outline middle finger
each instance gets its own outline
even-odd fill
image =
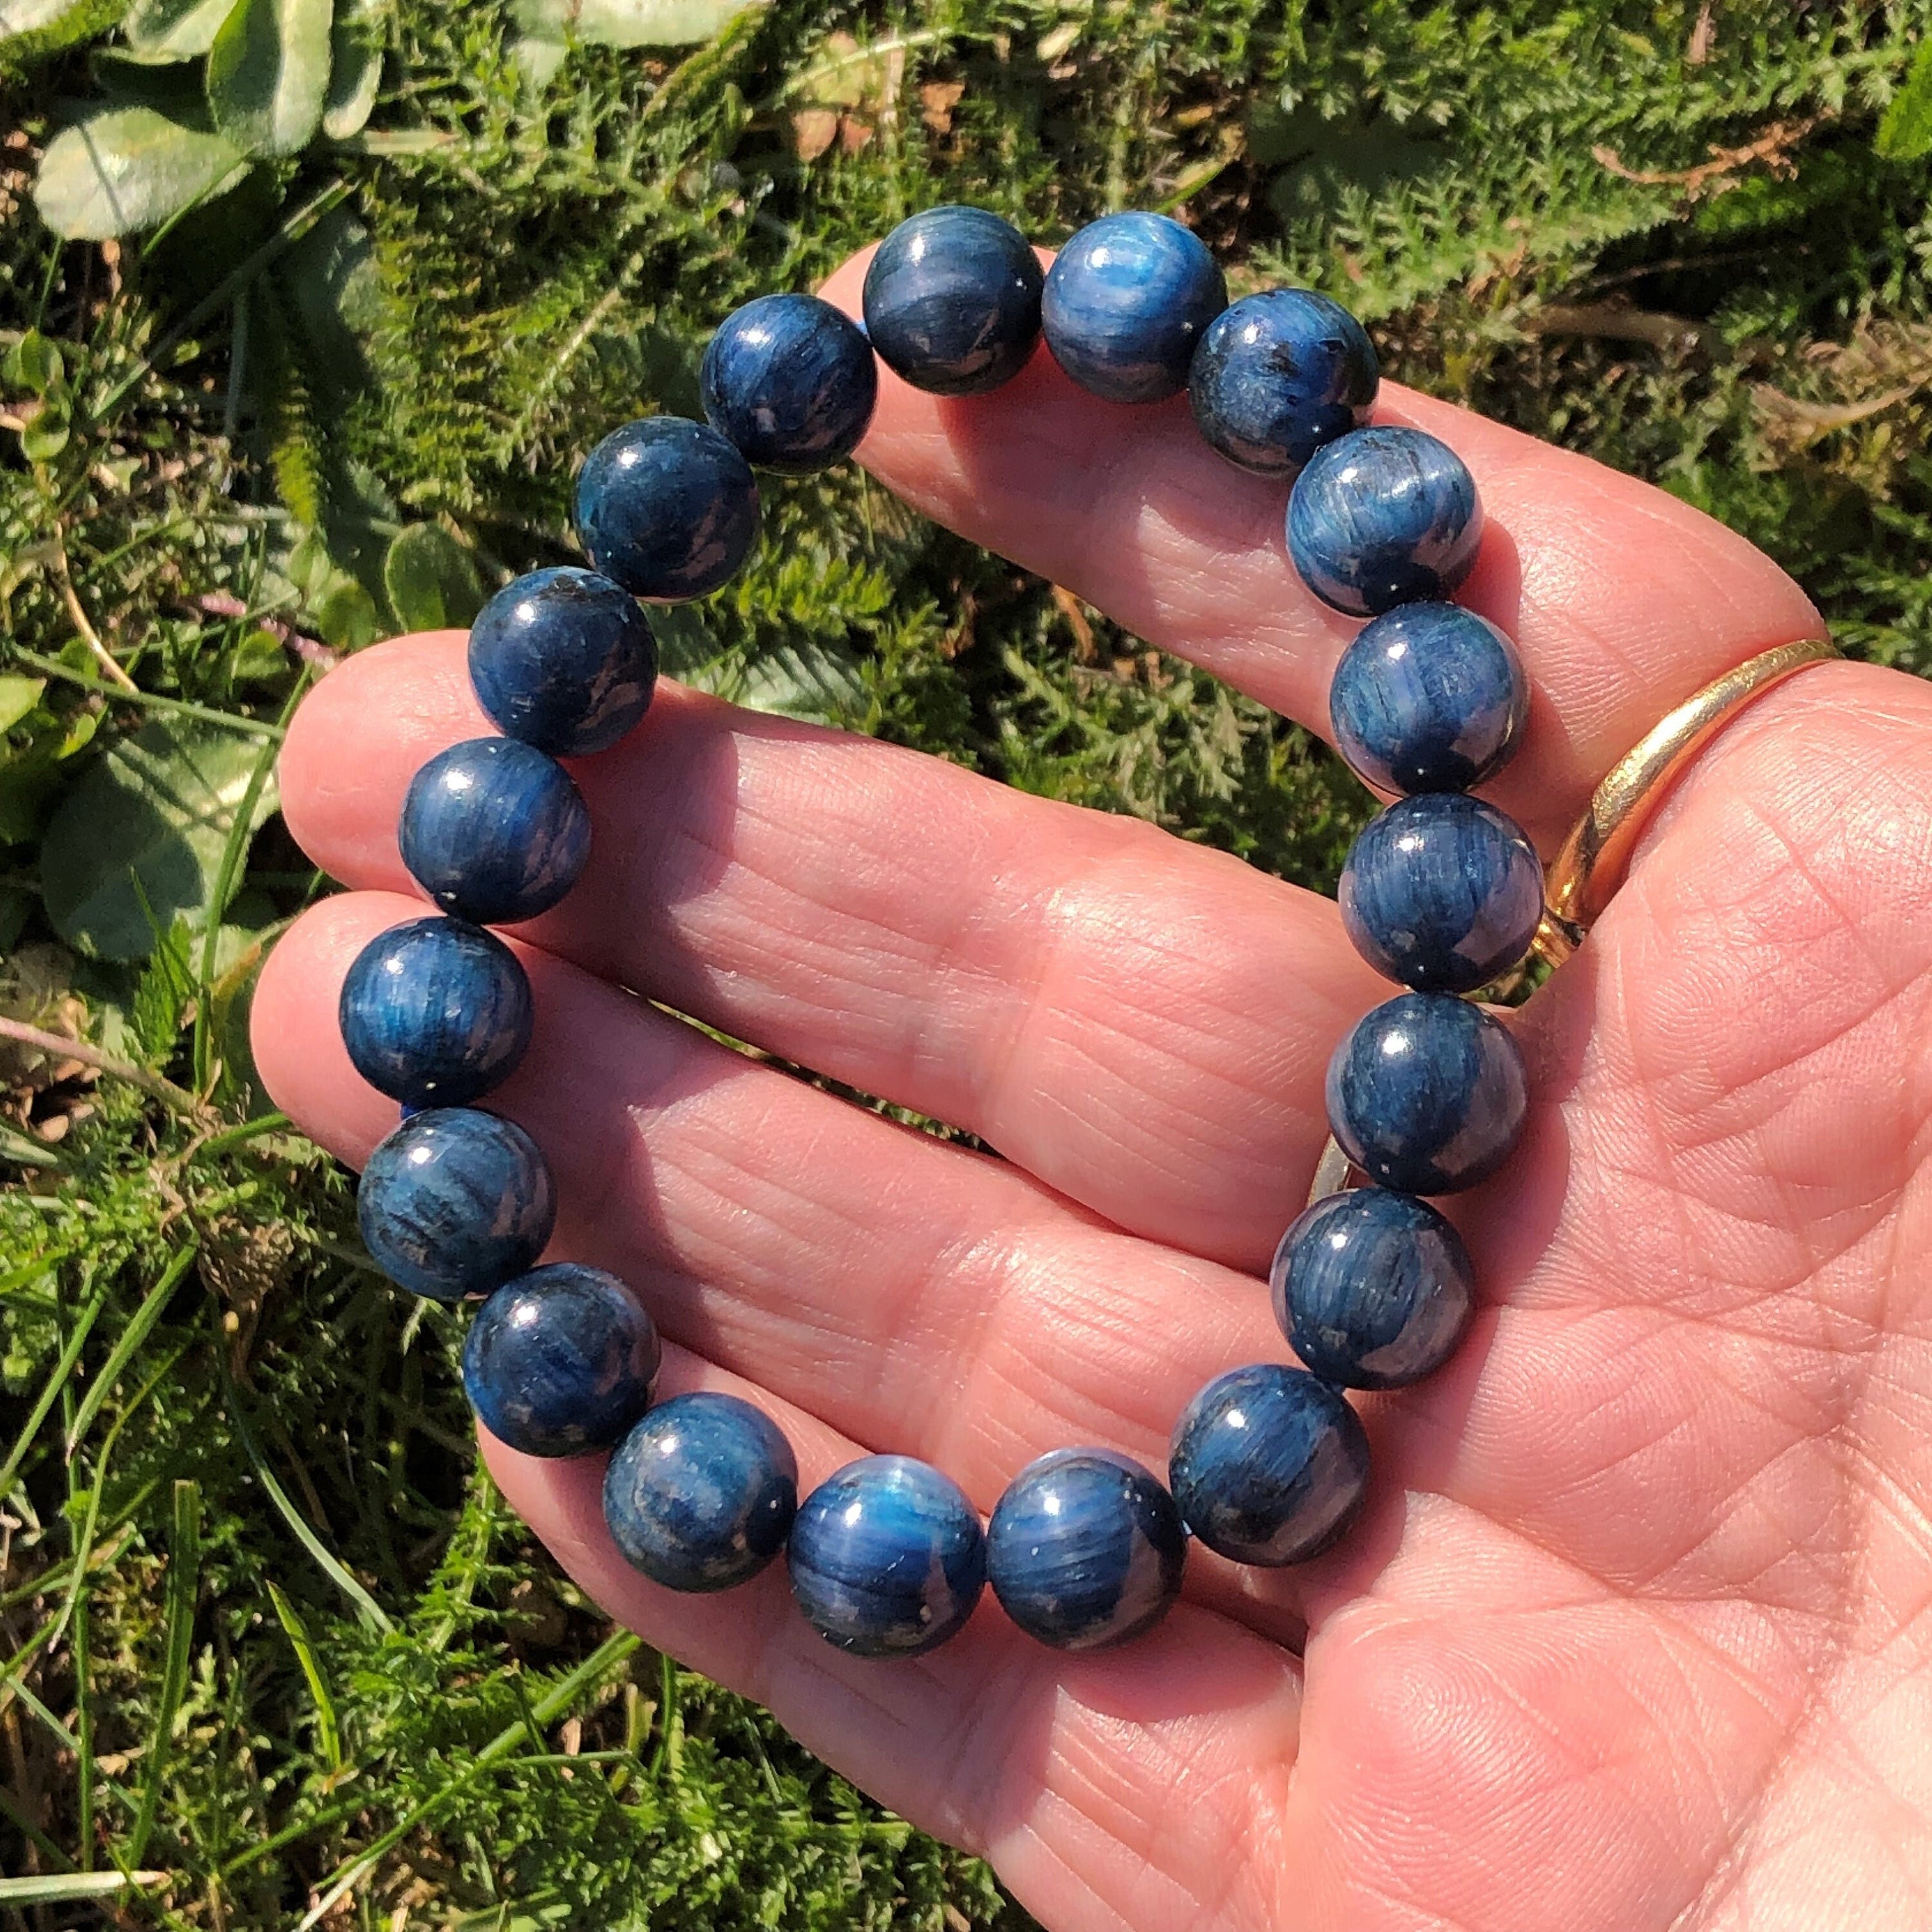
[[[519,930],[546,950],[774,1053],[982,1136],[1018,1165],[1125,1229],[1249,1270],[1260,1269],[1302,1198],[1326,1128],[1321,1087],[1332,1046],[1355,1017],[1389,991],[1346,943],[1333,903],[1136,821],[1041,800],[914,752],[757,714],[667,686],[640,729],[613,751],[574,766],[596,828],[589,868],[560,908]],[[470,689],[460,634],[441,632],[364,651],[330,673],[298,712],[282,758],[283,806],[290,827],[316,862],[352,886],[410,890],[394,830],[408,778],[436,750],[489,730]]]

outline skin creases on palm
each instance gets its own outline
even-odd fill
[[[1243,1570],[1195,1551],[1186,1598],[1156,1633],[1122,1650],[1071,1658],[1031,1645],[988,1602],[954,1642],[916,1662],[879,1666],[832,1652],[795,1615],[781,1569],[724,1598],[676,1598],[626,1568],[603,1532],[596,1462],[538,1462],[484,1444],[504,1490],[586,1589],[653,1642],[768,1703],[804,1742],[920,1824],[982,1850],[1051,1932],[1924,1926],[1932,1923],[1932,1350],[1924,1157],[1932,1117],[1932,695],[1899,674],[1830,664],[1772,692],[1731,725],[1676,791],[1588,943],[1514,1020],[1533,1076],[1530,1132],[1506,1172],[1459,1202],[1484,1300],[1462,1352],[1430,1383],[1363,1403],[1377,1460],[1370,1511],[1342,1548],[1297,1570]],[[646,1298],[670,1342],[664,1385],[751,1391],[793,1436],[808,1486],[862,1449],[896,1448],[939,1462],[984,1509],[1030,1456],[1064,1443],[1108,1442],[1160,1467],[1174,1414],[1210,1374],[1285,1353],[1256,1277],[1315,1161],[1327,1053],[1382,988],[1342,938],[1332,904],[1145,826],[1019,796],[948,765],[666,689],[634,740],[579,768],[597,838],[578,890],[516,935],[536,991],[536,1036],[500,1102],[545,1146],[563,1198],[554,1255],[613,1267]],[[1327,674],[1349,631],[1300,594],[1278,552],[1276,495],[1198,448],[1184,410],[1124,422],[1040,362],[1005,392],[952,406],[887,382],[861,460],[916,506],[1096,601],[1144,634],[1318,726]],[[1690,689],[1817,621],[1796,590],[1747,544],[1656,491],[1394,390],[1385,412],[1444,434],[1476,470],[1492,530],[1465,598],[1517,635],[1538,692],[1528,748],[1497,796],[1548,846],[1612,759]],[[400,790],[434,751],[482,730],[453,633],[378,646],[330,674],[296,721],[282,770],[290,826],[350,892],[316,906],[273,956],[254,1004],[257,1061],[276,1099],[324,1144],[358,1165],[394,1115],[350,1070],[331,1019],[343,971],[368,937],[417,910],[393,843]],[[903,1130],[721,1046],[626,988],[742,1040],[983,1135],[1002,1162]],[[827,290],[849,308],[861,262]]]

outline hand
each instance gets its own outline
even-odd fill
[[[733,1596],[677,1598],[628,1569],[601,1523],[598,1460],[540,1462],[483,1444],[502,1488],[586,1591],[653,1643],[766,1704],[803,1742],[918,1823],[986,1855],[1052,1932],[1919,1927],[1932,1922],[1932,692],[1886,670],[1838,663],[1808,670],[1735,720],[1680,786],[1588,944],[1514,1020],[1532,1072],[1529,1130],[1504,1174],[1459,1202],[1484,1300],[1460,1354],[1430,1383],[1364,1404],[1376,1458],[1370,1512],[1337,1551],[1300,1570],[1242,1570],[1194,1549],[1185,1599],[1150,1638],[1077,1658],[1033,1645],[988,1600],[962,1636],[920,1662],[879,1665],[836,1654],[794,1612],[781,1564]],[[1324,1135],[1321,1077],[1336,1040],[1386,988],[1352,953],[1330,903],[1139,824],[1023,796],[943,763],[667,688],[638,734],[578,770],[597,830],[590,871],[560,909],[519,932],[538,1013],[532,1051],[499,1099],[548,1152],[563,1204],[554,1252],[616,1269],[644,1297],[670,1342],[663,1387],[748,1392],[793,1437],[806,1486],[868,1449],[928,1457],[988,1510],[1010,1475],[1050,1447],[1104,1442],[1162,1468],[1169,1427],[1196,1388],[1232,1364],[1286,1358],[1256,1276],[1300,1202]],[[1230,470],[1200,442],[1184,403],[1131,412],[1084,398],[1042,355],[1006,390],[941,404],[888,377],[862,460],[922,511],[1089,598],[1133,630],[1320,729],[1331,664],[1354,627],[1316,606],[1281,554],[1279,490]],[[1689,692],[1760,650],[1818,632],[1802,595],[1744,542],[1657,490],[1440,404],[1390,388],[1380,413],[1443,435],[1475,471],[1491,525],[1466,600],[1517,638],[1536,692],[1528,745],[1495,794],[1549,849],[1609,764]],[[374,648],[331,674],[297,718],[281,768],[287,821],[310,854],[354,890],[314,908],[273,956],[254,1005],[257,1060],[278,1102],[355,1166],[396,1117],[350,1070],[333,1017],[345,966],[376,931],[416,914],[393,832],[407,778],[436,749],[484,730],[455,633]],[[740,1055],[621,990],[628,986],[784,1058],[986,1136],[1005,1163],[902,1128]],[[860,262],[827,292],[855,310]]]

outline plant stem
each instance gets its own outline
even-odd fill
[[[279,739],[284,735],[281,728],[269,723],[153,694],[132,687],[124,690],[100,680],[88,677],[58,660],[15,646],[13,657],[49,675],[116,700],[130,703],[165,713],[182,716],[246,734]]]
[[[44,1030],[16,1020],[0,1017],[0,1036],[58,1058],[78,1060],[101,1072],[137,1087],[184,1117],[192,1118],[202,1112],[202,1105],[194,1095],[159,1075],[110,1054],[91,1044]]]

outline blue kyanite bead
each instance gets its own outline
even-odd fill
[[[795,476],[811,474],[844,458],[860,441],[872,417],[878,387],[874,352],[862,332],[836,307],[813,296],[783,292],[758,298],[735,310],[715,332],[703,359],[699,382],[706,417],[754,466]]]
[[[1516,652],[1504,632],[1486,620],[1453,603],[1421,602],[1398,607],[1366,625],[1342,655],[1331,682],[1328,705],[1336,744],[1348,764],[1366,782],[1385,792],[1412,794],[1468,790],[1491,776],[1514,751],[1527,718],[1529,689]]]
[[[1227,306],[1225,278],[1209,250],[1190,231],[1166,215],[1136,212],[1106,215],[1078,231],[1060,251],[1047,274],[1042,301],[1042,331],[1054,358],[1074,382],[1103,399],[1119,403],[1149,403],[1177,394],[1187,383],[1190,363],[1208,327]]]
[[[490,599],[472,625],[468,650],[469,669],[478,702],[495,724],[510,737],[556,756],[586,756],[613,746],[640,720],[650,704],[657,674],[658,652],[650,624],[630,593],[607,577],[575,566],[545,568],[518,578]]]
[[[1291,493],[1286,528],[1290,559],[1310,590],[1332,607],[1357,616],[1374,616],[1404,603],[1445,597],[1465,580],[1474,563],[1484,520],[1472,478],[1460,458],[1442,442],[1419,430],[1393,425],[1355,430],[1320,448],[1304,468]]]
[[[931,393],[952,396],[982,394],[1010,381],[1028,361],[1040,334],[1042,272],[1031,247],[1012,225],[985,209],[949,204],[926,211],[901,224],[881,243],[868,267],[862,292],[863,323],[872,346],[887,365],[909,384]]]
[[[1474,1186],[1501,1167],[1520,1136],[1527,1109],[1527,1082],[1520,1051],[1507,1029],[1471,1003],[1444,994],[1401,994],[1368,1012],[1339,1043],[1327,1070],[1326,1101],[1330,1125],[1342,1151],[1372,1180],[1404,1192],[1439,1196]]]
[[[416,1112],[380,1142],[364,1166],[358,1190],[358,1221],[364,1243],[382,1271],[404,1288],[443,1302],[489,1292],[532,1268],[550,1236],[556,1209],[554,1182],[542,1153],[527,1133],[508,1120],[478,1110],[445,1108]]]
[[[1362,1504],[1370,1474],[1369,1445],[1360,1423],[1339,1391],[1304,1370],[1269,1364],[1235,1368],[1208,1384],[1192,1400],[1176,1425],[1170,1451],[1170,1484],[1183,1519],[1204,1544],[1222,1555],[1244,1564],[1275,1567],[1306,1561],[1330,1546],[1347,1528]]]
[[[461,1106],[497,1087],[520,1063],[530,1040],[534,1010],[527,977],[514,955],[495,935],[462,921],[433,916],[410,921],[377,934],[351,962],[338,1000],[340,1030],[350,1059],[363,1078],[389,1096],[413,1107]]]
[[[986,1579],[985,1541],[978,1516],[955,1483],[930,1465],[902,1456],[874,1455],[848,1465],[814,1490],[800,1505],[791,1532],[788,1558],[794,1595],[806,1618],[830,1643],[854,1654],[880,1658],[916,1655],[937,1647],[964,1624],[980,1598]]]
[[[994,1592],[1012,1622],[1040,1642],[1067,1650],[1088,1650],[1120,1642],[1150,1630],[1163,1618],[1179,1592],[1185,1558],[1185,1532],[1174,1501],[1152,1474],[1128,1457],[1100,1449],[1066,1449],[1048,1453],[1028,1465],[1008,1486],[994,1510],[986,1533],[986,1569]]]
[[[603,1489],[604,1519],[619,1550],[634,1568],[662,1586],[686,1592],[710,1592],[733,1587],[759,1574],[784,1547],[797,1508],[797,1471],[794,1453],[782,1431],[762,1411],[734,1396],[696,1391],[670,1398],[646,1413],[616,1450],[607,1470]]]
[[[498,1287],[476,1314],[466,1338],[462,1363],[465,1390],[473,1411],[492,1434],[514,1449],[536,1456],[567,1457],[608,1447],[618,1441],[647,1407],[660,1361],[661,1346],[652,1319],[618,1277],[596,1267],[557,1262],[534,1269]]]
[[[576,530],[593,567],[635,596],[660,602],[685,602],[716,591],[735,575],[754,543],[759,525],[759,494],[752,471],[737,448],[711,427],[678,417],[660,415],[626,424],[604,438],[590,453],[578,478],[574,502]]]
[[[1265,475],[1288,475],[1306,464],[1320,447],[1366,422],[1378,386],[1378,365],[1372,346],[1359,322],[1336,303],[1313,291],[1282,288],[1247,296],[1229,307],[1208,326],[1189,371],[1188,387],[1196,422],[1209,445],[1242,468]]]
[[[402,860],[414,878],[446,914],[479,926],[529,920],[555,905],[574,885],[589,856],[591,831],[589,812],[572,778],[551,756],[512,738],[486,738],[460,742],[436,754],[419,770],[406,792],[398,830]]]
[[[1468,1322],[1474,1293],[1468,1254],[1454,1226],[1424,1201],[1378,1187],[1362,1187],[1330,1195],[1313,1203],[1289,1228],[1278,1247],[1269,1276],[1275,1312],[1285,1336],[1307,1368],[1324,1382],[1350,1387],[1382,1390],[1406,1385],[1431,1373],[1452,1354]]]
[[[1338,898],[1343,925],[1356,949],[1382,975],[1420,991],[1471,992],[1521,961],[1539,924],[1543,908],[1542,872],[1534,849],[1516,823],[1488,802],[1462,792],[1423,794],[1399,800],[1369,822],[1353,844],[1340,876]]]

